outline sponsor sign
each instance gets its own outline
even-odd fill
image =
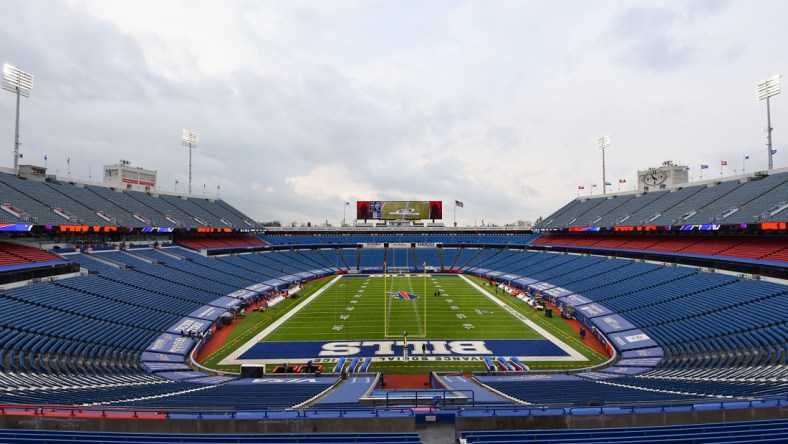
[[[625,367],[613,366],[615,367],[606,368],[600,372],[621,375],[634,375],[646,372],[651,370],[650,368],[642,367]]]
[[[555,288],[548,289],[543,292],[544,295],[552,297],[554,299],[569,295],[573,293],[571,290],[569,290],[559,287],[553,287]]]
[[[623,376],[623,375],[613,373],[591,372],[583,372],[582,375],[584,379],[599,380],[603,380],[617,378]]]
[[[234,377],[218,376],[205,376],[205,374],[199,373],[205,377],[195,378],[189,381],[194,383],[210,385],[215,385],[222,384],[235,379]],[[159,374],[161,376],[163,375]]]
[[[531,291],[543,291],[554,287],[554,285],[550,283],[546,282],[539,282],[528,285],[528,289]]]
[[[250,290],[245,289],[241,289],[234,292],[228,294],[227,296],[233,298],[246,300],[250,299],[255,296],[256,296],[255,292]]]
[[[141,362],[162,362],[181,363],[185,363],[185,357],[180,355],[176,355],[161,353],[143,352],[141,356]]]
[[[473,378],[483,383],[506,382],[516,381],[531,382],[539,382],[541,381],[554,382],[576,381],[580,379],[576,376],[555,374],[525,374],[527,375],[507,376],[477,376]]]
[[[224,308],[225,310],[239,305],[243,302],[239,299],[227,296],[223,296],[214,300],[210,302],[210,305],[216,307]],[[196,316],[191,316],[194,317]]]
[[[229,383],[231,385],[241,385],[264,384],[298,385],[312,384],[325,385],[331,385],[336,382],[336,378],[294,377],[264,377],[260,378],[246,378],[238,379]]]
[[[196,371],[188,370],[183,371],[163,372],[156,375],[172,380],[179,380],[196,379],[194,380],[203,379],[207,379],[205,374]]]
[[[622,358],[627,359],[645,358],[656,357],[662,357],[664,354],[663,350],[659,347],[653,347],[644,349],[628,351],[621,353]]]
[[[607,335],[609,342],[615,346],[619,350],[623,351],[646,348],[656,347],[658,344],[646,334],[640,330],[637,329],[628,331],[612,333]]]
[[[295,274],[303,280],[309,280],[313,279],[317,275],[313,272],[299,272]]]
[[[179,334],[163,333],[145,350],[149,352],[160,353],[166,353],[180,355],[186,355],[195,344],[195,340],[187,336],[182,336]]]
[[[190,367],[183,363],[159,362],[142,362],[142,366],[149,372],[171,371],[190,370]]]
[[[250,360],[263,363],[276,363],[312,359],[315,364],[334,361],[343,357],[371,357],[376,361],[397,361],[403,359],[404,341],[382,340],[369,340],[365,341],[347,341],[327,342],[315,341],[293,342],[259,342],[240,356],[239,361]],[[531,340],[417,340],[409,339],[407,344],[409,360],[444,361],[478,360],[485,356],[516,356],[520,359],[532,359],[551,360],[565,358],[569,355],[547,339]],[[422,345],[426,346],[427,354],[422,355]]]
[[[591,320],[591,321],[599,330],[605,334],[621,331],[631,330],[636,328],[633,324],[619,315],[612,314],[607,316],[597,317]]]
[[[526,288],[527,286],[536,282],[534,279],[527,278],[521,277],[523,278],[519,278],[512,281],[512,284],[514,284],[522,288]]]
[[[576,311],[583,314],[587,318],[592,318],[596,317],[601,316],[611,315],[613,312],[607,308],[599,304],[595,303],[591,303],[577,307],[575,307]]]
[[[264,293],[273,289],[272,288],[271,286],[260,283],[258,283],[245,288],[247,290],[259,293]]]
[[[0,224],[0,231],[25,232],[31,231],[33,224]]]
[[[173,325],[166,332],[176,334],[185,333],[200,333],[209,329],[213,322],[205,319],[200,319],[187,317],[183,317],[178,323]]]
[[[579,305],[589,304],[595,301],[591,300],[578,294],[569,294],[571,295],[561,298],[559,298],[557,302],[566,305],[570,305],[576,307]]]
[[[661,358],[637,358],[633,359],[622,359],[616,364],[619,366],[648,367],[655,367],[661,362]]]
[[[211,321],[215,321],[220,317],[222,313],[226,312],[226,308],[219,308],[215,306],[209,305],[205,305],[194,311],[187,316],[193,318],[205,319]]]
[[[267,285],[272,288],[281,288],[287,285],[287,282],[279,280],[280,279],[270,279],[264,282],[263,281],[263,285]]]

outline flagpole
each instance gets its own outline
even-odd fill
[[[453,225],[456,229],[456,205],[457,207],[456,203],[457,203],[456,199],[455,199],[453,211]]]

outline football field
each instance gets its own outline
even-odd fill
[[[429,201],[386,201],[381,209],[381,219],[396,219],[417,220],[429,218]]]
[[[372,358],[374,370],[376,364],[419,361],[474,362],[479,368],[484,357],[517,357],[524,363],[542,361],[586,362],[587,358],[531,319],[535,315],[526,304],[511,296],[494,294],[491,287],[485,288],[463,276],[447,275],[412,274],[402,275],[338,276],[320,290],[298,302],[297,306],[273,322],[222,361],[220,365],[303,363],[310,360],[317,364],[331,364],[342,358]]]

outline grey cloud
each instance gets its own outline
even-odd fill
[[[684,19],[678,11],[635,4],[628,8],[616,18],[607,35],[607,43],[618,49],[617,62],[633,68],[644,68],[648,70],[658,72],[674,70],[685,66],[691,59],[694,51],[693,47],[677,40],[672,33],[674,27]]]

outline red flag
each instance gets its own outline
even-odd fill
[[[584,186],[580,185],[582,186],[578,186],[578,189],[583,190],[581,189],[585,189]]]
[[[619,179],[619,183],[626,183],[626,179]]]
[[[723,166],[727,166],[728,164],[729,163],[725,160],[723,160],[722,162],[721,160],[721,165]]]

